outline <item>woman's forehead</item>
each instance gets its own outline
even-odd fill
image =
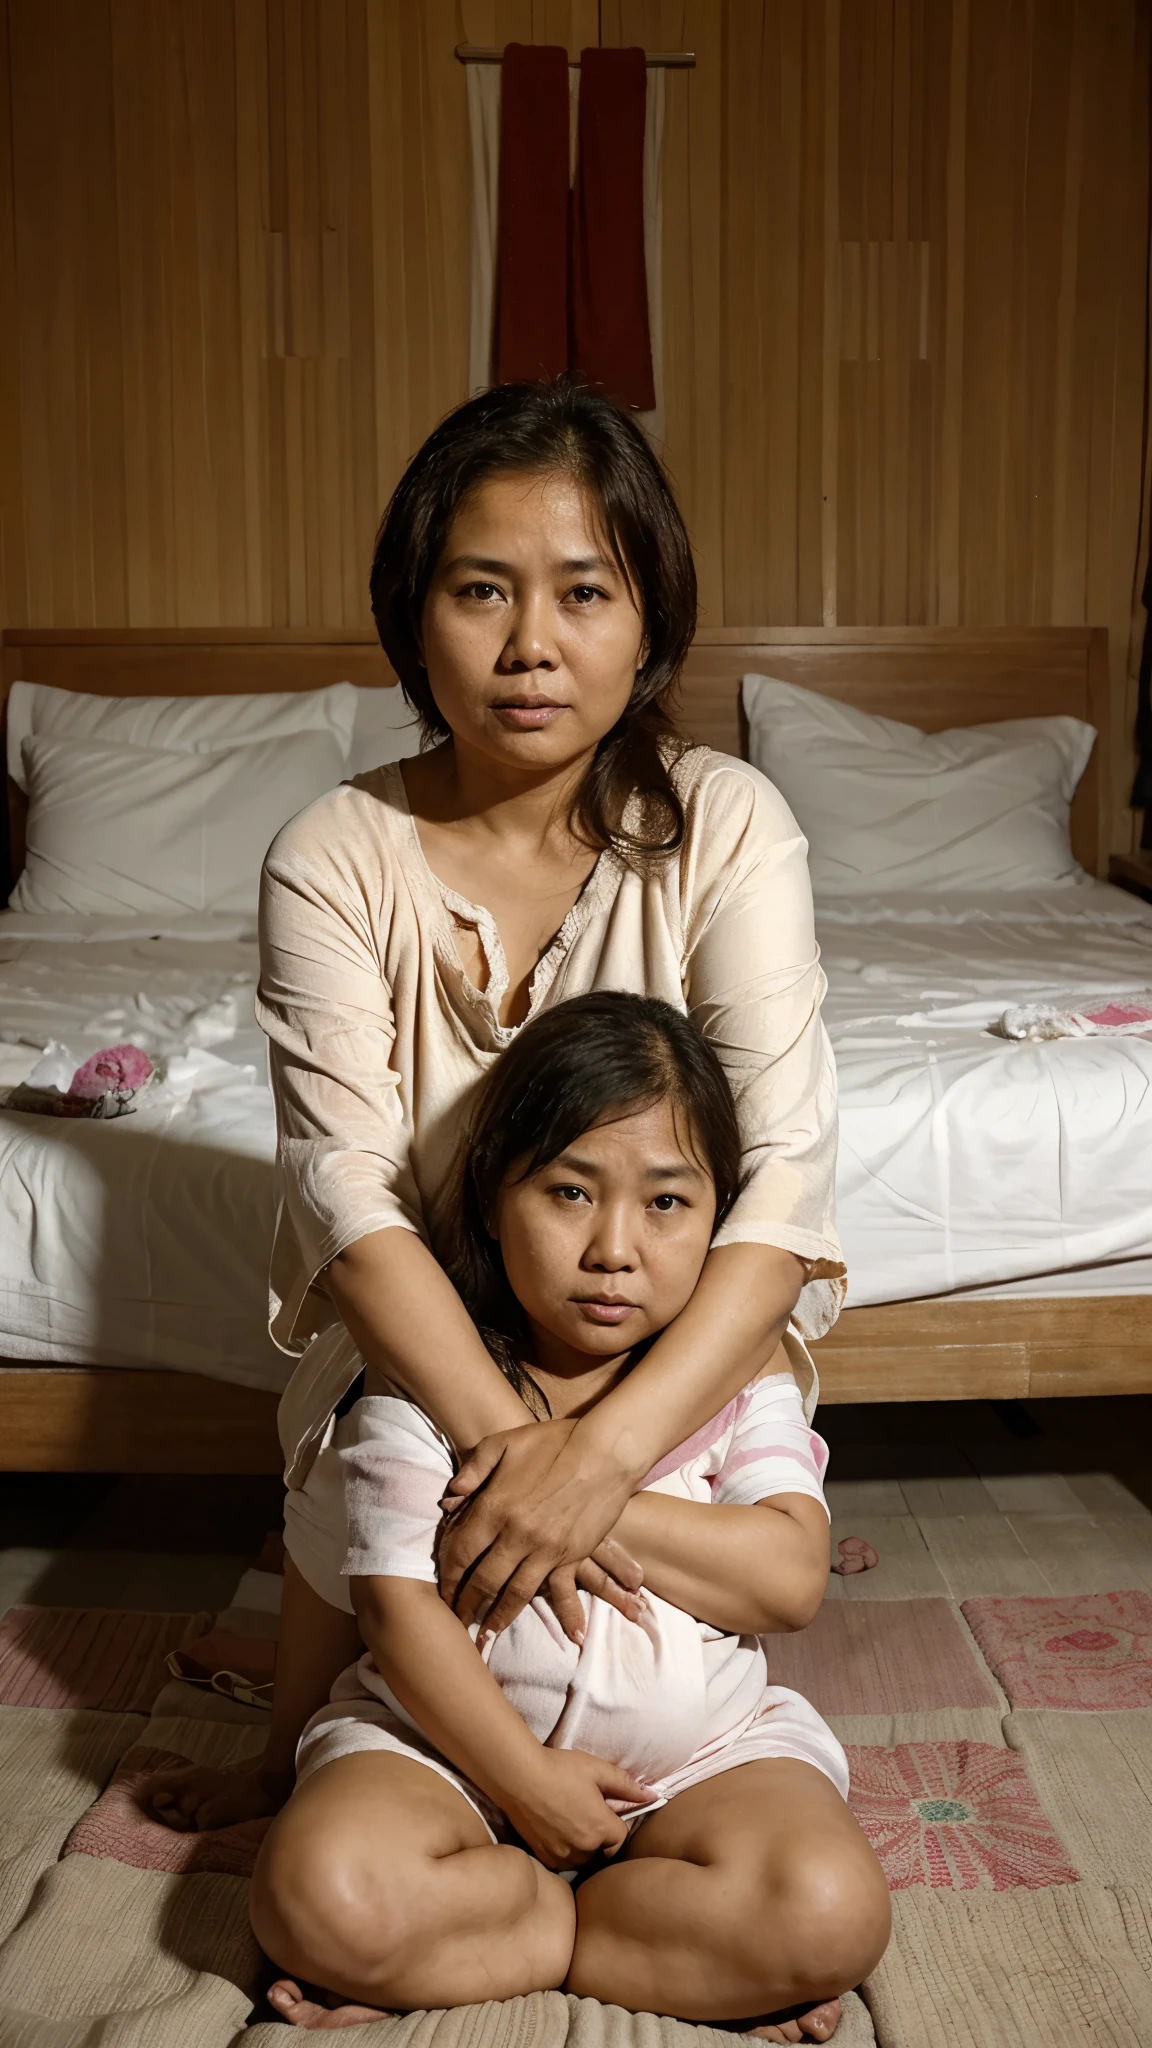
[[[526,471],[520,469],[500,469],[476,484],[456,508],[445,543],[445,558],[472,547],[512,547],[548,553],[560,561],[596,557],[615,572],[615,560],[599,499],[588,485],[564,470]]]
[[[708,1165],[696,1141],[690,1118],[670,1095],[646,1104],[610,1111],[566,1144],[537,1170],[542,1173],[563,1164],[590,1168],[601,1173],[648,1171],[656,1167],[683,1168],[710,1176]]]

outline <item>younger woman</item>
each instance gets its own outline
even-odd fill
[[[558,1986],[622,2006],[714,2023],[759,2021],[770,2040],[828,2039],[838,2017],[837,1996],[875,1966],[889,1935],[884,1875],[848,1809],[844,1752],[813,1707],[771,1682],[762,1637],[808,1624],[827,1583],[828,1525],[820,1482],[827,1459],[781,1353],[720,1413],[649,1472],[615,1527],[645,1572],[639,1620],[586,1591],[573,1641],[538,1597],[499,1635],[465,1624],[437,1592],[437,1548],[455,1459],[443,1432],[369,1368],[364,1393],[337,1426],[351,1542],[344,1568],[368,1653],[342,1676],[300,1740],[298,1788],[266,1839],[253,1883],[253,1927],[281,1966],[358,2003],[338,2014],[308,2004],[288,1981],[273,1990],[278,2010],[306,2025],[369,2017],[363,2008],[461,2005]],[[488,1075],[472,1128],[445,1265],[500,1368],[539,1416],[580,1418],[616,1387],[693,1294],[714,1233],[740,1192],[741,1142],[731,1093],[720,1063],[692,1021],[661,1001],[603,991],[567,1002],[525,1025]]]

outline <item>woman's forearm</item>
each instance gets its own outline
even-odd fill
[[[534,1419],[496,1366],[450,1280],[421,1239],[409,1230],[397,1227],[377,1231],[355,1242],[328,1265],[327,1278],[331,1299],[370,1369],[375,1368],[419,1405],[462,1453],[489,1434],[520,1427]]]
[[[640,1482],[658,1461],[708,1421],[767,1365],[780,1343],[804,1281],[805,1267],[792,1253],[770,1246],[743,1242],[711,1251],[690,1301],[632,1372],[579,1423],[576,1433],[591,1457],[606,1456]]]
[[[643,1566],[646,1589],[702,1622],[732,1634],[780,1633],[808,1626],[820,1604],[827,1584],[829,1551],[828,1522],[822,1505],[806,1496],[781,1496],[754,1506],[717,1506],[648,1491],[635,1494],[624,1509],[614,1532]]]

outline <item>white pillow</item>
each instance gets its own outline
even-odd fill
[[[9,901],[11,909],[39,913],[117,914],[125,912],[170,914],[187,911],[256,912],[262,858],[280,826],[340,781],[346,769],[342,752],[332,732],[316,731],[202,753],[114,746],[92,741],[35,736],[24,739],[23,760],[29,791],[26,866]]]
[[[901,891],[951,893],[1015,891],[1077,884],[1084,879],[1069,842],[1069,806],[1096,739],[1093,727],[1070,716],[1022,719],[928,734],[913,726],[868,714],[787,682],[751,674],[743,677],[744,702],[750,729],[750,759],[780,790],[808,839],[813,892],[825,899]]]
[[[196,752],[265,741],[306,732],[324,732],[336,738],[344,763],[351,753],[360,692],[347,681],[308,692],[183,697],[114,697],[77,692],[19,680],[12,685],[7,708],[8,772],[21,789],[26,789],[22,748],[27,737],[53,735],[73,739],[90,738],[105,744]]]
[[[351,776],[365,773],[378,766],[416,755],[420,748],[420,729],[416,715],[406,701],[399,686],[377,687],[356,686],[356,719],[347,773]]]

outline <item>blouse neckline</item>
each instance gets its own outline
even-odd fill
[[[518,1024],[505,1025],[499,1021],[499,1008],[507,992],[510,978],[505,951],[495,918],[486,906],[467,899],[438,876],[431,866],[421,840],[399,761],[389,766],[415,870],[433,907],[433,947],[442,966],[458,984],[465,1002],[481,1015],[501,1048],[537,1013],[565,956],[615,881],[620,864],[610,848],[603,849],[561,924],[537,960],[529,981],[527,1014]],[[476,928],[488,967],[488,987],[478,990],[463,966],[456,943],[453,918]]]

